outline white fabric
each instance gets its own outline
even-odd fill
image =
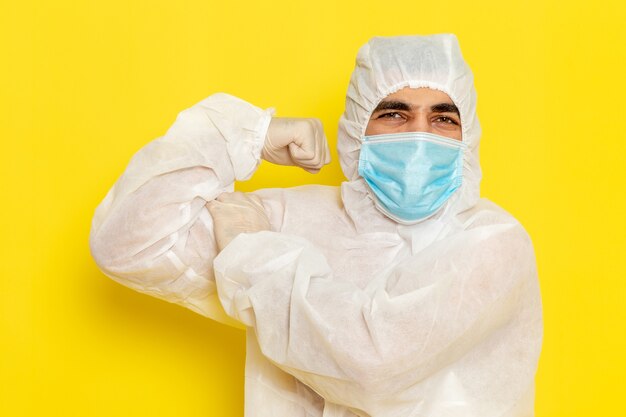
[[[339,187],[315,186],[257,190],[271,222],[271,231],[239,235],[217,257],[212,220],[204,204],[232,188],[234,179],[248,179],[255,171],[271,114],[226,94],[216,94],[181,113],[166,135],[142,148],[95,212],[90,240],[92,253],[100,268],[114,279],[133,288],[182,305],[214,319],[233,324],[233,317],[248,326],[248,354],[246,366],[246,417],[317,416],[524,417],[533,416],[534,379],[542,338],[541,305],[533,247],[523,227],[505,211],[479,196],[478,142],[480,135],[471,73],[462,58],[454,35],[437,35],[428,37],[374,38],[359,51],[339,132],[338,147],[347,181]],[[413,226],[401,226],[377,211],[356,169],[360,138],[372,110],[383,97],[407,85],[413,87],[427,86],[445,91],[460,109],[464,141],[470,145],[464,160],[464,183],[436,215]]]

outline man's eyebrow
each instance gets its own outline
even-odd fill
[[[377,106],[372,113],[385,110],[399,110],[408,111],[412,110],[412,106],[406,102],[393,100],[383,100]],[[431,106],[431,111],[438,113],[454,113],[460,116],[459,110],[455,104],[451,103],[439,103]]]
[[[373,113],[384,110],[399,110],[410,111],[412,107],[408,104],[404,102],[400,101],[388,101],[382,100],[374,110]]]
[[[451,103],[441,103],[431,106],[431,111],[437,113],[455,113],[459,116],[461,115],[460,114],[459,110],[456,105],[455,105]]]

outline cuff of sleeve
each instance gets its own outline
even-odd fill
[[[273,108],[269,108],[260,112],[258,120],[255,126],[247,132],[248,134],[246,140],[241,144],[248,148],[248,152],[244,152],[237,146],[229,146],[229,152],[234,163],[235,180],[243,181],[248,180],[256,170],[260,164],[261,160],[261,153],[272,117],[275,112]]]
[[[252,151],[253,155],[258,162],[261,158],[262,147],[263,148],[268,129],[272,118],[275,113],[275,108],[269,108],[265,110],[260,118],[256,128],[254,130],[256,133],[254,139],[252,143]]]
[[[272,108],[264,110],[236,97],[223,93],[217,93],[202,102],[209,117],[226,142],[227,151],[231,161],[236,180],[247,180],[253,175],[260,163],[262,149],[272,116],[276,110]]]

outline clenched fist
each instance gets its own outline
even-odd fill
[[[207,203],[206,205],[213,219],[215,237],[219,252],[225,247],[240,233],[251,233],[261,231],[270,230],[270,223],[259,197],[253,195],[240,192],[235,192],[231,193],[223,193],[214,200]]]
[[[270,123],[261,156],[269,162],[280,165],[293,165],[298,166],[311,173],[317,173],[326,164],[330,163],[330,152],[320,119],[313,118],[285,118],[273,117]]]

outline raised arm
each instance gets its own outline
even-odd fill
[[[263,110],[235,97],[220,93],[211,96],[179,114],[175,122],[164,136],[149,143],[134,155],[125,171],[97,208],[93,219],[90,237],[90,246],[93,257],[103,272],[118,282],[142,292],[182,305],[219,321],[233,323],[224,313],[216,297],[212,266],[213,259],[217,253],[213,233],[213,221],[204,205],[222,193],[232,191],[234,180],[247,180],[257,168],[272,113],[268,110]]]
[[[151,142],[134,155],[125,171],[95,211],[90,237],[92,255],[103,272],[118,282],[142,292],[182,305],[221,322],[235,324],[224,312],[217,298],[212,263],[217,253],[212,217],[206,205],[222,194],[232,192],[234,180],[246,180],[253,174],[262,158],[276,164],[298,166],[310,172],[316,172],[330,161],[328,147],[320,121],[312,118],[272,118],[272,111],[264,111],[236,97],[221,93],[211,96],[181,113],[165,136]],[[242,225],[233,218],[223,222],[229,235]]]

